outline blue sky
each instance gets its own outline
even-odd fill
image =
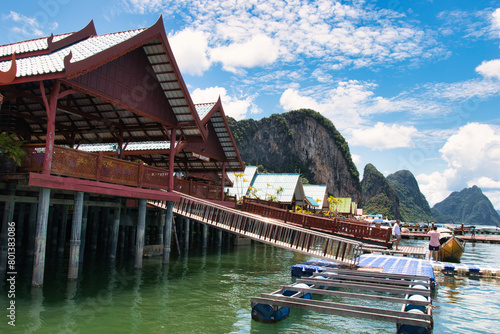
[[[500,62],[500,1],[440,0],[405,1],[391,0],[341,1],[257,0],[231,1],[103,0],[99,1],[39,0],[35,1],[11,1],[0,10],[1,44],[79,30],[93,18],[98,34],[152,26],[162,13],[167,34],[185,81],[196,103],[214,101],[221,96],[227,114],[237,119],[252,118],[257,119],[299,108],[311,108],[328,117],[347,140],[354,160],[361,174],[366,164],[371,163],[385,175],[407,168],[416,176],[422,191],[431,205],[441,201],[453,192],[477,184],[500,210]]]

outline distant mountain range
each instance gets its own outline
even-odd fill
[[[452,192],[447,198],[441,202],[436,204],[432,209],[433,215],[441,222],[446,223],[450,222],[455,223],[463,223],[466,225],[493,225],[500,226],[500,215],[494,208],[489,199],[484,195],[479,187],[475,186],[470,188],[466,188],[459,192]]]
[[[421,192],[414,176],[410,171],[402,170],[384,177],[373,165],[369,164],[365,166],[363,179],[361,183],[363,192],[362,203],[364,213],[380,213],[391,219],[398,219],[408,222],[421,222],[434,221],[441,224],[448,223],[471,225],[493,225],[500,226],[500,216],[488,198],[482,193],[481,189],[475,186],[451,193],[448,198],[437,204],[431,209],[425,197]]]
[[[347,142],[330,121],[317,112],[309,109],[300,109],[258,120],[249,119],[238,121],[228,117],[228,121],[242,158],[249,165],[260,165],[269,172],[282,173],[300,173],[304,183],[327,185],[328,194],[337,197],[351,197],[366,214],[379,213],[390,219],[398,219],[409,222],[423,222],[432,221],[443,223],[449,222],[482,225],[500,225],[500,216],[486,196],[476,186],[453,193],[446,199],[431,209],[425,197],[421,192],[414,176],[410,171],[402,170],[385,177],[371,163],[365,166],[363,180],[359,181],[359,173],[352,159]]]

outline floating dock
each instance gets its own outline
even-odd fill
[[[486,266],[479,266],[463,264],[459,263],[437,262],[432,262],[432,266],[434,271],[444,272],[444,274],[448,274],[464,276],[487,277],[496,278],[500,278],[500,267]]]
[[[277,310],[293,308],[321,312],[329,314],[371,319],[396,323],[398,328],[415,328],[428,334],[433,328],[432,313],[431,288],[433,284],[428,276],[423,276],[385,273],[369,268],[354,270],[344,269],[333,264],[329,268],[323,264],[316,269],[327,268],[322,272],[314,272],[311,277],[297,279],[295,284],[281,286],[279,290],[269,294],[264,293],[259,297],[252,297],[252,318],[259,321],[264,315],[258,314],[263,305],[267,305],[269,310]],[[344,302],[344,298],[352,302],[361,299],[370,301],[375,305],[372,307],[361,306]],[[326,301],[330,297],[342,297],[342,303]],[[401,310],[387,308],[387,305],[394,305],[401,304]],[[310,299],[301,298],[309,293],[314,297]],[[287,291],[296,291],[295,295],[287,296]],[[377,307],[376,303],[382,303],[386,307]],[[407,308],[420,311],[406,311]],[[411,296],[422,296],[415,298],[408,298]],[[307,264],[302,264],[306,266],[314,266]],[[296,273],[299,267],[295,267]]]

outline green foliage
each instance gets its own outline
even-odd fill
[[[381,193],[371,198],[363,208],[364,213],[377,213],[381,214],[389,219],[397,219],[400,217],[396,217],[393,212],[393,208],[394,204],[384,193]]]
[[[26,156],[27,152],[22,146],[26,142],[16,139],[17,135],[13,133],[10,134],[6,132],[0,132],[0,150],[2,157],[13,160],[18,166],[20,166],[24,157]]]

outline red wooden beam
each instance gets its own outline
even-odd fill
[[[155,190],[118,185],[109,183],[86,180],[34,173],[29,173],[29,186],[75,191],[80,191],[99,194],[122,197],[148,199],[153,200],[180,201],[180,194],[172,192],[167,192],[159,190]]]

